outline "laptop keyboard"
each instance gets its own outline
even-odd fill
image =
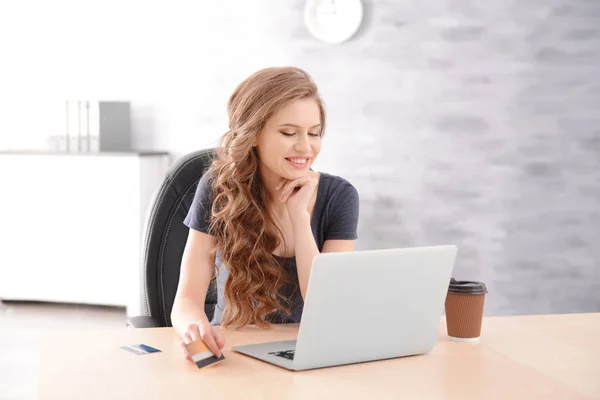
[[[280,357],[286,358],[287,359],[292,360],[294,359],[295,349],[291,349],[293,350],[280,351],[274,352],[270,352],[267,354],[274,355]]]

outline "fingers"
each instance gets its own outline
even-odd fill
[[[315,181],[309,178],[303,179],[295,181],[298,183],[294,186],[284,188],[285,192],[280,195],[280,201],[287,204],[288,201],[293,195],[298,194],[299,197],[304,197],[307,202],[313,192],[316,185]]]
[[[214,337],[217,345],[221,350],[223,348],[225,344],[225,340],[219,328],[213,328]]]
[[[221,355],[221,350],[224,346],[225,342],[223,337],[219,329],[213,327],[206,321],[201,321],[201,322],[190,324],[183,338],[183,340],[180,344],[182,351],[187,360],[192,361],[192,359],[185,345],[195,341],[201,339],[215,356],[220,357]]]
[[[221,352],[220,348],[217,344],[214,335],[213,327],[207,322],[199,324],[201,338],[206,345],[213,354],[217,357],[221,357]]]
[[[291,180],[284,178],[282,178],[282,180],[275,188],[275,190],[279,190],[283,189],[284,186],[293,182],[297,180]]]
[[[183,341],[182,343],[181,341],[180,346],[185,357],[188,361],[193,361]]]
[[[293,190],[290,192],[285,194],[281,194],[280,199],[281,202],[286,203],[288,203],[287,202],[289,198],[294,192]]]
[[[288,182],[282,187],[280,195],[280,201],[286,202],[288,198],[292,195],[295,188],[298,187],[308,186],[312,181],[310,177],[303,177]]]
[[[201,338],[201,336],[198,324],[194,323],[190,324],[189,323],[185,336],[190,341],[185,343],[189,343],[197,340]]]
[[[185,345],[190,343],[194,341],[191,336],[190,332],[190,328],[188,328],[188,330],[184,335],[183,340],[180,344],[182,350],[186,359],[190,361],[193,361]]]
[[[290,183],[295,182],[293,181],[284,180],[274,189],[280,191],[280,201],[283,195],[284,191],[284,190]]]

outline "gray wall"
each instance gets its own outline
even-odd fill
[[[295,64],[307,69],[316,79],[327,102],[330,122],[321,159],[315,167],[345,176],[357,186],[361,195],[361,214],[358,247],[362,249],[453,243],[460,247],[455,273],[456,278],[485,280],[490,290],[486,307],[487,315],[600,311],[600,94],[600,0],[506,2],[499,0],[487,2],[429,0],[425,1],[366,1],[366,22],[358,36],[348,43],[333,46],[320,43],[309,37],[302,23],[303,1],[295,1],[292,9],[284,2],[260,1],[247,20],[242,13],[229,23],[197,27],[198,52],[203,61],[197,64],[201,77],[188,76],[199,97],[182,107],[172,102],[154,102],[140,108],[139,137],[181,153],[211,144],[226,128],[225,101],[236,83],[254,70],[267,65]],[[227,21],[229,7],[225,3],[212,10],[214,21]],[[161,131],[151,126],[151,115],[164,118]],[[203,38],[210,33],[215,41],[203,46]],[[178,116],[191,123],[184,126],[174,120]]]
[[[482,279],[491,286],[487,312],[491,314],[510,314],[600,311],[600,108],[600,1],[522,2],[494,6],[479,2],[454,1],[430,3],[417,13],[408,6],[389,6],[388,12],[377,16],[372,33],[365,33],[361,52],[369,57],[374,65],[356,70],[357,75],[346,78],[350,86],[368,76],[363,85],[355,88],[359,101],[344,132],[353,132],[345,153],[354,159],[343,169],[363,190],[360,248],[447,243],[457,243],[460,248],[456,277]],[[367,145],[359,137],[373,136],[374,143]],[[356,121],[365,121],[357,128]]]
[[[178,156],[198,148],[212,146],[227,127],[226,101],[238,82],[259,68],[274,65],[297,65],[309,71],[317,81],[328,106],[329,128],[316,168],[344,176],[357,185],[362,199],[359,249],[454,243],[460,247],[455,277],[484,280],[490,288],[486,311],[489,315],[589,311],[600,311],[600,116],[600,0],[550,0],[512,1],[426,0],[422,1],[364,0],[367,18],[357,37],[345,44],[328,45],[311,38],[303,24],[304,0],[225,0],[216,2],[179,1],[168,5],[124,1],[69,6],[69,12],[54,2],[41,3],[34,16],[27,5],[11,4],[14,11],[0,26],[1,37],[20,37],[19,46],[4,46],[8,59],[24,61],[7,65],[2,87],[14,96],[27,95],[27,101],[51,93],[57,98],[132,99],[134,141],[140,149],[167,150]],[[18,22],[33,17],[38,31]]]

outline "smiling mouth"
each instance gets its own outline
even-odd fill
[[[309,162],[310,158],[304,157],[291,157],[286,159],[290,165],[291,164],[294,168],[302,169],[309,165]]]

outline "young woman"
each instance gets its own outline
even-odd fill
[[[359,198],[355,187],[343,178],[322,172],[314,172],[311,167],[320,152],[325,125],[325,109],[315,84],[307,73],[297,67],[265,68],[250,76],[237,87],[228,102],[229,130],[220,140],[218,156],[199,182],[193,203],[184,222],[190,229],[182,261],[179,283],[171,316],[173,326],[182,339],[182,349],[188,357],[184,344],[201,338],[215,355],[220,356],[224,342],[216,325],[237,328],[250,324],[265,327],[272,323],[300,322],[313,258],[321,252],[353,251],[357,233]],[[204,310],[205,297],[215,268],[218,300],[212,320],[208,320]]]

